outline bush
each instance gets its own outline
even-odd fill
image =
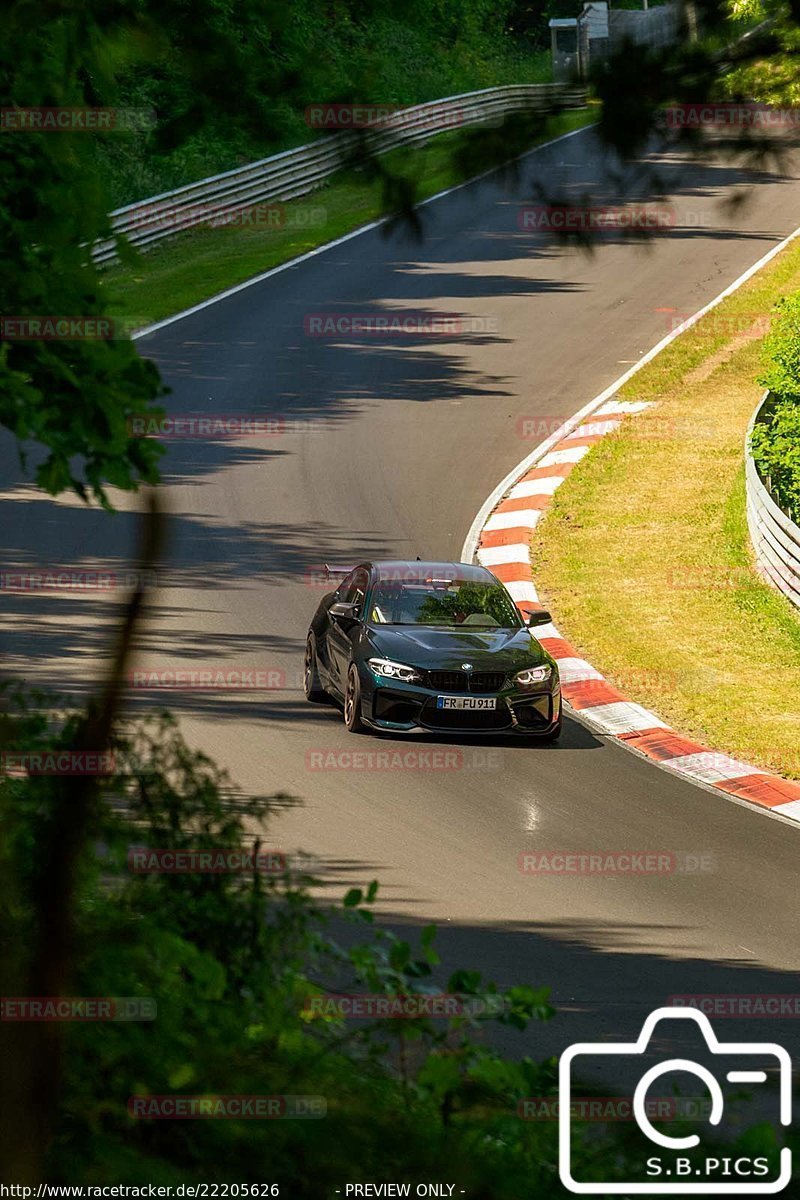
[[[297,1200],[319,1195],[323,1180],[445,1177],[486,1196],[514,1198],[530,1186],[543,1198],[559,1194],[553,1175],[555,1127],[520,1122],[515,1107],[521,1096],[554,1094],[554,1064],[505,1061],[479,1033],[489,1020],[522,1031],[530,1019],[550,1016],[545,990],[522,986],[499,991],[471,970],[452,974],[443,989],[483,1001],[477,1015],[353,1021],[330,1014],[322,1002],[329,991],[407,997],[434,992],[434,927],[422,931],[418,949],[373,925],[371,908],[378,885],[350,889],[341,905],[323,908],[312,898],[302,864],[275,876],[256,869],[236,874],[152,874],[130,867],[131,845],[171,851],[259,850],[259,833],[277,797],[242,797],[209,759],[185,745],[171,717],[139,721],[115,745],[114,773],[95,783],[32,775],[0,780],[0,981],[3,995],[129,996],[156,1000],[156,1019],[0,1026],[4,1038],[0,1178],[80,1183],[209,1181],[278,1184]],[[72,924],[70,962],[59,991],[39,990],[30,966],[43,948],[46,962],[59,954],[39,903],[64,849],[52,835],[59,813],[84,785],[95,794],[68,896]],[[129,1114],[130,1096],[321,1096],[327,1109],[324,1119],[159,1121]],[[36,752],[73,745],[80,714],[32,709],[24,699],[0,714],[0,734],[5,753]],[[38,1094],[35,1065],[46,1049],[47,1105]],[[332,924],[352,927],[345,950],[332,934]],[[33,1112],[44,1127],[38,1142],[31,1132]],[[10,689],[0,689],[0,700],[14,701]]]
[[[159,47],[149,61],[124,68],[118,77],[121,104],[155,109],[158,125],[150,135],[96,139],[97,164],[111,191],[111,205],[116,207],[315,139],[320,134],[306,125],[303,112],[307,104],[353,100],[403,106],[491,86],[547,81],[552,77],[549,50],[531,40],[535,32],[516,25],[510,0],[498,4],[480,0],[418,0],[402,7],[378,0],[366,6],[345,0],[332,7],[317,0],[296,0],[268,25],[263,6],[207,2],[222,35],[239,42],[247,70],[236,79],[242,99],[240,112],[197,103],[196,89],[187,78],[180,45]],[[181,143],[173,145],[173,128]]]
[[[359,993],[404,1000],[436,992],[434,926],[420,931],[419,949],[372,924],[377,885],[349,890],[340,906],[323,908],[312,898],[302,866],[282,873],[146,873],[141,855],[129,866],[131,845],[169,851],[257,850],[271,803],[288,797],[241,797],[208,758],[186,746],[170,716],[140,720],[114,743],[113,773],[96,782],[39,775],[0,778],[0,993],[4,996],[134,997],[158,1004],[150,1019],[18,1024],[0,1021],[3,1070],[0,1074],[0,1183],[110,1185],[234,1184],[228,1194],[318,1200],[338,1181],[444,1179],[479,1200],[555,1199],[565,1194],[556,1174],[558,1125],[552,1120],[521,1119],[520,1100],[556,1096],[556,1063],[503,1059],[485,1033],[490,1022],[523,1032],[531,1019],[548,1019],[547,990],[523,985],[499,990],[471,969],[452,973],[442,989],[476,1001],[477,1012],[454,1016],[352,1021],[330,1013],[329,993]],[[5,753],[30,753],[75,746],[86,719],[79,713],[55,713],[40,696],[35,709],[6,687],[0,692],[0,742]],[[305,1119],[154,1119],[137,1111],[137,1103],[175,1095],[219,1103],[222,1097],[295,1097],[316,1102],[316,1115]],[[65,853],[64,840],[53,835],[65,812],[70,830],[78,806],[89,813],[71,881],[62,898],[70,916],[70,955],[58,988],[40,990],[30,964],[62,953],[41,906]],[[635,1128],[614,1128],[610,1149],[589,1120],[576,1142],[572,1160],[601,1180],[629,1179]],[[754,1129],[725,1151],[757,1147],[774,1157],[775,1135]],[[333,934],[346,921],[351,927],[345,949]]]
[[[754,460],[760,475],[769,481],[771,489],[778,504],[796,520],[800,517],[800,402],[789,399],[777,401],[765,422],[756,424],[753,430],[751,446]]]
[[[774,396],[783,399],[791,398],[800,402],[800,293],[780,299],[777,305],[770,331],[764,341],[763,350],[767,365],[759,380]]]
[[[768,479],[778,505],[796,518],[800,511],[800,292],[779,301],[771,329],[763,345],[768,366],[758,380],[772,393],[773,403],[764,414],[766,418],[754,427],[751,445],[754,460],[761,476]]]

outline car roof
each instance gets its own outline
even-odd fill
[[[407,560],[386,560],[371,563],[376,580],[398,582],[418,580],[423,581],[432,579],[470,582],[497,583],[495,577],[483,566],[458,562]]]

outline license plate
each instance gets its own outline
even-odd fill
[[[497,710],[497,697],[451,696],[438,696],[437,701],[437,709],[477,710]]]

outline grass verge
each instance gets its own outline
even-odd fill
[[[380,217],[383,211],[380,185],[352,172],[335,177],[327,186],[281,206],[281,223],[276,226],[235,226],[197,229],[171,238],[129,264],[115,266],[104,272],[112,315],[143,326],[167,317]],[[396,150],[384,157],[391,168],[416,181],[418,201],[463,181],[454,165],[454,152],[466,133],[458,131],[439,135],[422,146]],[[542,142],[582,127],[596,119],[595,108],[565,112],[549,120]]]
[[[646,705],[681,732],[715,748],[795,779],[800,776],[800,614],[756,575],[747,530],[744,499],[743,445],[748,421],[763,391],[754,381],[761,368],[763,318],[781,295],[800,289],[800,245],[793,244],[736,293],[668,347],[621,389],[620,399],[657,402],[654,407],[623,422],[578,465],[555,496],[553,505],[534,533],[532,547],[536,584],[562,631],[584,656],[626,695]]]

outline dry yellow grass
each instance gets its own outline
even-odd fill
[[[754,382],[761,366],[761,342],[749,336],[753,314],[768,313],[779,296],[800,288],[800,247],[794,244],[694,329],[684,334],[628,383],[620,397],[658,402],[608,436],[579,464],[556,494],[555,503],[534,534],[532,546],[536,585],[563,633],[615,685],[681,731],[707,745],[794,778],[800,778],[800,613],[759,579],[753,565],[744,510],[743,446],[747,424],[763,390]],[[731,336],[729,320],[741,333]]]

